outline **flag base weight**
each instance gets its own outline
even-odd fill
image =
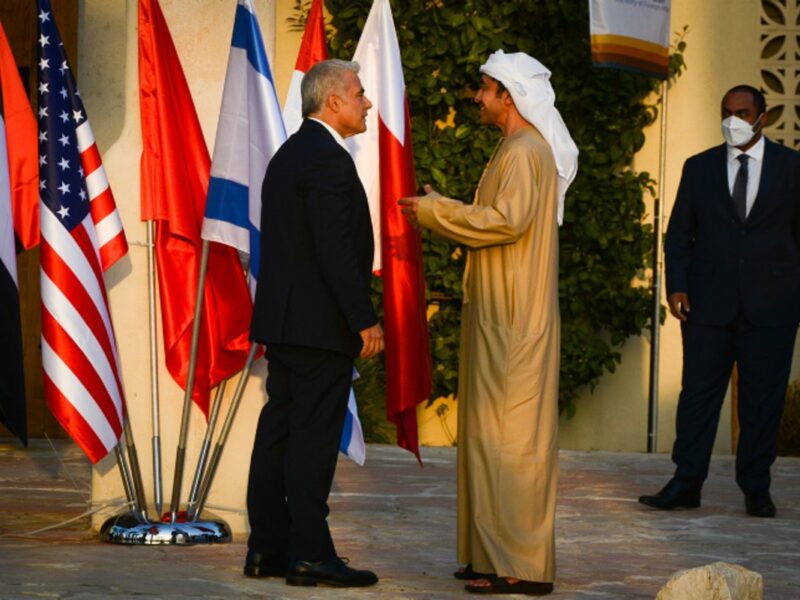
[[[227,543],[231,542],[232,538],[230,527],[225,521],[216,518],[190,521],[163,522],[159,521],[152,521],[142,522],[129,511],[112,517],[105,521],[100,530],[100,539],[105,542],[118,544],[135,545],[185,545]]]

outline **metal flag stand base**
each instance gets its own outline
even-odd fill
[[[127,512],[116,515],[106,520],[100,530],[100,540],[104,542],[128,545],[184,545],[226,543],[232,542],[232,535],[229,525],[224,521],[205,511],[203,520],[176,520],[175,522],[143,521],[135,516],[134,512]]]

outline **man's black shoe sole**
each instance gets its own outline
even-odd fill
[[[319,585],[339,588],[352,587],[367,587],[375,584],[377,581],[362,582],[344,581],[331,580],[308,576],[293,575],[285,577],[287,585],[300,586],[315,587]]]
[[[701,505],[700,501],[694,502],[684,502],[668,505],[663,505],[655,503],[644,501],[640,498],[639,503],[650,508],[661,510],[691,509],[699,508]]]

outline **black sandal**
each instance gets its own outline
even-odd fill
[[[468,584],[464,586],[467,592],[478,594],[521,594],[534,596],[549,595],[554,589],[553,583],[539,582],[520,580],[514,583],[510,583],[505,577],[500,577],[492,576],[487,578],[491,583],[487,586],[476,586]]]
[[[468,581],[480,579],[489,579],[494,576],[493,574],[483,573],[478,572],[474,571],[471,564],[468,564],[464,567],[452,573],[456,579]]]

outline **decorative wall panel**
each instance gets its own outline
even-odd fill
[[[768,108],[768,123],[765,131],[767,136],[774,140],[800,150],[800,0],[761,0],[760,32],[761,48],[761,87],[766,96]]]

